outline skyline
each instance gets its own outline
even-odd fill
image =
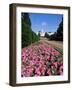
[[[59,25],[63,17],[63,15],[61,14],[49,14],[35,13],[29,13],[29,15],[31,22],[32,26],[31,27],[34,32],[39,32],[37,31],[46,32],[52,32],[52,33],[56,32]]]

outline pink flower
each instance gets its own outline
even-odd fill
[[[60,66],[59,70],[59,74],[62,75],[63,75],[63,66]]]
[[[38,67],[37,69],[36,67],[35,72],[38,76],[41,76],[41,73]]]
[[[46,69],[47,68],[43,67],[41,69],[41,73],[44,74]]]
[[[56,58],[53,56],[51,56],[50,60],[54,60]]]
[[[51,72],[50,67],[47,72],[48,77],[50,74],[51,76]]]
[[[25,60],[26,58],[26,53],[24,52],[22,52],[22,60]]]
[[[47,57],[47,60],[51,60],[51,58],[49,54]]]
[[[63,62],[58,62],[58,65],[62,66],[61,65],[63,66]]]
[[[53,70],[57,68],[58,65],[60,67],[59,70],[55,71],[59,73],[59,75],[62,75],[63,71],[63,57],[60,58],[57,56],[61,55],[57,50],[50,45],[46,44],[48,43],[42,42],[37,42],[40,44],[35,44],[35,43],[28,46],[22,49],[21,58],[22,59],[21,62],[21,76],[24,77],[39,76],[46,75],[47,73],[48,76],[53,74],[51,72],[52,68]]]
[[[60,66],[60,71],[62,71],[63,70],[63,66]]]
[[[53,64],[56,68],[58,64],[59,63],[55,62]]]
[[[26,76],[28,77],[32,75],[33,69],[31,68],[27,68],[26,71]]]
[[[33,66],[34,65],[34,61],[30,61],[30,65]]]
[[[55,54],[55,56],[59,56],[60,54],[60,53],[56,51]]]

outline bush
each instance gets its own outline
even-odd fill
[[[59,25],[56,32],[52,35],[50,36],[50,40],[63,41],[63,17],[62,20]]]
[[[22,48],[27,46],[31,44],[32,42],[32,33],[31,28],[24,24],[23,27],[25,29],[22,29],[22,40],[21,38],[22,42]]]
[[[21,38],[22,42],[21,40],[22,44],[22,48],[23,48],[31,44],[32,43],[33,43],[39,40],[39,36],[35,35],[37,34],[33,32],[31,28],[31,21],[29,17],[29,14],[27,13],[22,13],[21,22],[22,20],[22,31],[21,35],[22,37]]]
[[[39,40],[39,36],[35,35],[37,34],[32,31],[32,43],[33,43]]]
[[[48,33],[46,32],[44,37],[49,38],[50,37]]]

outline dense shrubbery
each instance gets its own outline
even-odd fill
[[[31,22],[29,16],[29,14],[27,13],[22,13],[22,19],[21,17],[22,23],[22,40],[21,38],[22,42],[22,48],[27,46],[34,42],[38,41],[39,39],[39,37],[32,31],[31,26]]]
[[[32,38],[32,34],[31,36],[32,33],[30,32],[32,32],[30,27],[26,26],[28,25],[23,24],[22,29],[23,27],[22,32],[22,47],[24,47],[30,44],[31,44]]]
[[[50,38],[49,34],[46,32],[44,37],[49,38]]]
[[[58,28],[56,32],[52,35],[51,35],[49,39],[52,40],[63,41],[63,17],[61,22],[62,23],[60,23]]]
[[[37,34],[32,31],[32,43],[33,43],[39,40],[39,36],[35,35]]]
[[[61,22],[62,23],[60,23],[58,28],[56,32],[52,35],[48,35],[48,33],[46,31],[45,36],[45,37],[49,39],[50,40],[63,41],[63,18]]]
[[[57,36],[56,37],[57,33],[56,32],[48,38],[51,40],[56,40]]]

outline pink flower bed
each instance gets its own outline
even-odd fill
[[[26,77],[39,76],[43,76],[58,75],[62,75],[63,73],[63,59],[62,54],[61,54],[55,49],[51,46],[45,43],[40,43],[38,44],[34,44],[22,49],[21,58],[21,77]]]

